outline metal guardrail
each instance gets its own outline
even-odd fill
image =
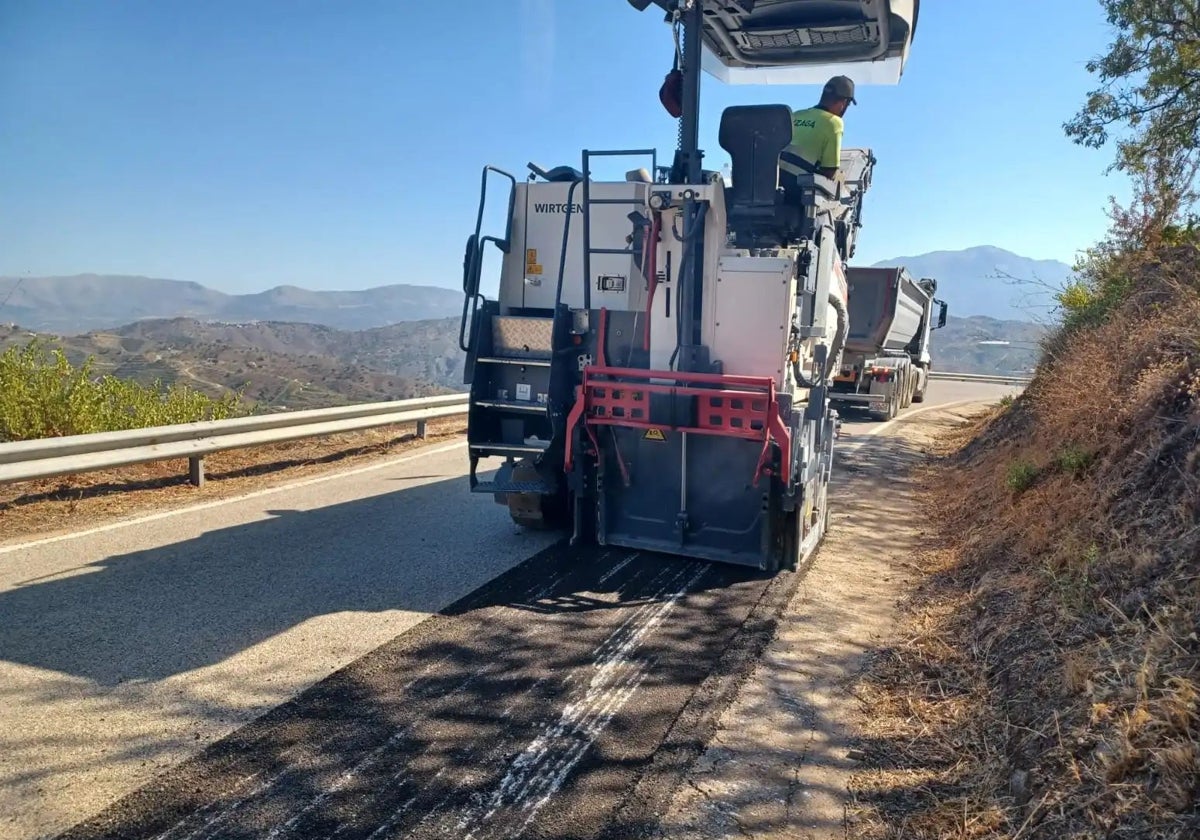
[[[1020,385],[1027,384],[1032,381],[1032,376],[1020,377],[1003,376],[995,375],[961,373],[941,371],[930,371],[930,379],[1002,384],[1009,384]]]
[[[417,399],[382,402],[112,432],[0,443],[0,484],[80,473],[161,460],[188,458],[190,483],[199,486],[204,482],[204,456],[222,451],[398,424],[416,423],[418,436],[425,437],[426,421],[468,413],[468,395],[464,393]]]

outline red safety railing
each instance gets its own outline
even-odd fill
[[[783,423],[772,377],[761,377],[589,366],[583,370],[583,382],[576,390],[576,400],[568,417],[564,467],[569,471],[573,465],[573,431],[581,423],[598,452],[599,446],[593,427],[604,425],[644,429],[668,429],[694,434],[729,436],[762,442],[762,450],[752,481],[757,484],[761,476],[774,474],[768,464],[772,439],[780,448],[784,469],[791,463],[791,430]],[[650,406],[652,393],[696,398],[695,422],[687,425],[666,425],[650,421]]]

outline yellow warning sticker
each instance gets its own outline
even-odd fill
[[[539,264],[527,264],[526,273],[532,275],[541,275],[543,272],[543,267]]]
[[[649,440],[654,441],[665,442],[666,439],[662,429],[652,428],[647,430],[643,436],[643,440]]]
[[[537,264],[538,260],[537,255],[537,249],[527,249],[526,254],[526,261],[527,265]]]

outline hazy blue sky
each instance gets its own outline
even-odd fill
[[[254,291],[284,282],[314,288],[353,288],[395,282],[458,285],[463,241],[474,221],[480,167],[488,161],[523,175],[526,161],[578,164],[579,149],[654,146],[669,161],[677,126],[658,104],[657,91],[671,59],[670,31],[653,10],[639,14],[623,0],[481,0],[461,2],[249,2],[0,0],[0,274],[128,273],[192,280],[228,291]],[[872,146],[879,160],[855,262],[990,243],[1031,257],[1070,260],[1104,231],[1106,195],[1128,193],[1123,178],[1102,175],[1111,153],[1074,147],[1060,130],[1092,84],[1083,63],[1108,43],[1096,0],[925,0],[910,62],[900,86],[859,87],[859,105],[848,114],[845,143]],[[814,103],[815,87],[726,87],[706,75],[702,92],[705,164],[717,169],[727,159],[715,140],[722,107],[754,102]]]

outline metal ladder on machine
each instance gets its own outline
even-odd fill
[[[592,196],[590,188],[592,159],[598,157],[638,157],[649,156],[651,160],[651,187],[658,170],[656,149],[612,150],[586,150],[582,152],[583,195],[582,200],[583,222],[583,259],[584,309],[591,311],[591,287],[592,283],[591,258],[596,255],[621,255],[633,258],[637,253],[636,241],[631,241],[629,248],[593,247],[591,243],[591,208],[600,205],[623,205],[633,207],[643,206],[643,202],[637,198],[597,198]],[[608,363],[604,349],[601,345],[598,349],[598,358],[593,361],[604,366]],[[560,272],[558,293],[556,297],[556,310],[561,297],[562,276]],[[647,277],[647,282],[656,286],[656,278]],[[568,239],[564,235],[564,245]],[[644,273],[646,267],[640,266]],[[605,340],[602,334],[600,340]]]
[[[657,158],[655,150],[622,150],[590,152],[584,149],[582,178],[572,182],[568,195],[553,314],[549,317],[529,314],[519,310],[507,315],[499,312],[499,302],[489,302],[478,291],[482,245],[490,241],[507,254],[511,245],[511,222],[514,206],[515,177],[494,167],[484,167],[474,249],[469,246],[466,260],[464,290],[466,295],[460,334],[460,346],[468,355],[467,379],[472,384],[467,437],[470,462],[470,485],[472,492],[548,495],[557,491],[534,472],[521,469],[517,459],[538,458],[554,442],[555,428],[563,428],[573,391],[553,394],[552,385],[558,338],[566,333],[567,325],[558,321],[566,315],[561,301],[575,189],[582,184],[583,233],[584,309],[591,309],[590,257],[600,254],[618,254],[632,257],[637,252],[633,243],[627,248],[592,247],[590,208],[595,205],[623,204],[635,207],[643,202],[637,198],[595,198],[590,191],[590,164],[592,157],[649,156],[656,171]],[[509,223],[504,239],[480,236],[489,170],[510,180]],[[505,460],[492,481],[481,481],[476,474],[480,458],[504,456]],[[527,327],[539,333],[537,340],[524,343],[504,334]],[[534,431],[539,443],[526,442]],[[470,341],[466,335],[469,315],[471,324]]]
[[[469,482],[472,493],[549,493],[554,490],[539,480],[515,479],[516,459],[537,457],[546,447],[526,442],[530,431],[542,433],[541,437],[548,440],[551,426],[548,403],[537,400],[539,394],[548,394],[552,354],[549,348],[527,348],[524,352],[506,353],[504,347],[497,347],[498,327],[521,316],[501,316],[499,301],[490,301],[479,292],[483,247],[489,241],[505,254],[510,251],[516,180],[513,174],[485,165],[481,179],[481,193],[475,233],[468,242],[464,263],[464,304],[458,346],[468,355],[463,380],[471,386],[468,425]],[[481,235],[489,172],[497,173],[510,181],[507,224],[504,239]],[[481,458],[498,457],[506,458],[492,481],[481,481],[476,472]],[[550,323],[550,318],[528,318],[532,321]]]

